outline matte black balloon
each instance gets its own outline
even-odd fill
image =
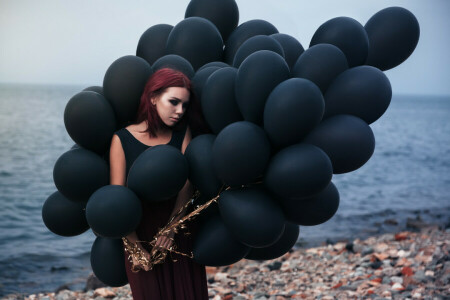
[[[347,60],[343,52],[335,46],[330,44],[318,44],[306,50],[298,59],[291,72],[293,77],[304,78],[310,80],[316,84],[324,94],[334,79],[343,72],[348,69],[348,65]]]
[[[168,37],[173,27],[172,25],[164,24],[157,24],[147,29],[141,36],[139,40],[136,52],[136,56],[138,56],[144,59],[151,65],[159,58],[165,55],[165,50]]]
[[[237,74],[235,90],[237,103],[245,120],[258,124],[262,124],[264,108],[267,98],[273,89],[280,83],[290,77],[290,73],[289,68],[283,57],[271,51],[265,50],[261,50],[250,55],[241,65]]]
[[[150,148],[143,152],[134,162],[130,169],[128,177],[128,187],[136,193],[141,200],[156,202],[166,200],[176,195],[182,188],[185,184],[188,177],[188,165],[187,161],[181,152],[175,147],[168,145],[158,145]]]
[[[189,61],[182,57],[178,55],[172,54],[168,55],[166,55],[160,58],[156,61],[155,62],[152,67],[153,71],[155,72],[160,69],[165,68],[169,68],[180,71],[184,74],[190,79],[194,78],[195,73],[194,69]]]
[[[124,257],[124,251],[122,239],[112,239],[100,237],[97,237],[92,246],[90,258],[92,270],[97,278],[104,283],[112,287],[117,287],[125,285],[128,283],[125,266]]]
[[[367,34],[363,26],[357,21],[348,17],[338,17],[330,20],[321,25],[314,34],[310,43],[310,47],[322,43],[335,45],[345,54],[349,66],[352,67],[364,64],[368,54],[369,42]]]
[[[304,51],[303,47],[299,41],[293,37],[289,35],[280,33],[276,33],[269,36],[271,37],[278,41],[282,47],[284,51],[284,56],[286,61],[291,71],[297,60]]]
[[[387,109],[390,103],[392,95],[392,90],[389,80],[385,74],[377,68],[369,66],[360,66],[348,70],[339,75],[332,83],[324,96],[325,100],[325,112],[324,119],[334,115],[345,114],[351,114],[363,119],[366,123],[371,124],[381,117]]]
[[[87,230],[89,226],[86,220],[84,209],[85,207],[85,203],[72,201],[63,196],[58,190],[48,197],[42,208],[42,218],[47,228],[52,232],[58,235],[67,237],[74,236],[81,234]]]
[[[123,186],[115,185],[108,185],[99,189],[90,197],[86,207],[86,218],[91,228],[98,234],[104,237],[113,238],[118,238],[126,236],[135,230],[141,221],[142,212],[141,203],[138,197],[129,189]]]
[[[189,165],[189,179],[192,184],[196,186],[203,195],[208,198],[212,198],[218,195],[219,191],[222,186],[222,182],[217,178],[214,172],[212,160],[212,148],[215,138],[215,136],[211,134],[205,134],[196,137],[190,142],[184,153]]]
[[[139,57],[129,55],[120,58],[113,62],[106,72],[103,82],[104,94],[105,96],[112,106],[115,112],[117,120],[121,125],[135,119],[141,96],[143,92],[146,83],[152,72],[150,65],[143,59]]]
[[[272,245],[267,247],[261,248],[252,248],[245,258],[252,260],[269,260],[274,259],[280,257],[288,252],[296,243],[298,239],[299,233],[299,226],[290,222],[286,222],[284,231],[281,237]]]
[[[280,199],[279,203],[283,210],[287,219],[289,221],[299,225],[312,226],[321,224],[332,218],[336,212],[339,206],[339,194],[337,189],[331,181],[328,186],[324,190],[317,194],[306,198],[290,199]]]
[[[98,86],[92,86],[88,87],[82,90],[85,91],[92,91],[98,93],[102,95],[104,95],[103,88],[104,87]]]
[[[219,30],[224,41],[226,41],[229,36],[233,30],[237,27],[239,20],[239,12],[237,4],[234,0],[191,0],[186,10],[185,14],[185,18],[192,17],[201,17],[207,19],[213,23]]]
[[[257,51],[262,50],[267,50],[272,51],[280,55],[284,58],[284,51],[281,45],[274,39],[269,36],[263,35],[258,35],[252,37],[248,39],[240,46],[235,55],[233,62],[233,67],[239,68],[242,62],[251,54]]]
[[[309,196],[317,193],[324,189],[331,181],[333,169],[330,160],[323,150],[317,147],[312,145],[302,143],[293,145],[283,149],[273,156],[267,169],[264,181],[267,188],[276,195],[289,198],[294,197],[300,197]]]
[[[116,121],[114,112],[111,106],[108,102],[101,94],[90,91],[84,91],[77,94],[70,99],[65,108],[64,115],[64,123],[69,136],[78,144],[85,148],[93,151],[99,154],[103,154],[109,149],[112,137],[116,129]]]
[[[229,65],[223,62],[219,61],[214,61],[216,62],[211,62],[204,65],[197,70],[197,72],[201,71],[202,70],[205,68],[212,67],[218,67],[222,68],[226,67],[230,67]]]
[[[203,89],[201,104],[203,113],[208,124],[214,133],[218,134],[223,128],[232,123],[243,120],[242,116],[237,105],[234,92],[235,88],[235,82],[237,74],[237,70],[235,68],[227,67],[216,71],[209,77]]]
[[[167,40],[166,51],[169,54],[177,54],[187,59],[192,65],[195,71],[206,63],[223,59],[222,58],[223,50],[223,41],[220,33],[215,25],[206,19],[198,17],[190,17],[185,19],[176,25],[171,32]]]
[[[210,67],[197,71],[196,73],[192,80],[192,84],[196,98],[200,100],[202,96],[202,92],[205,84],[210,75],[220,68],[221,67]]]
[[[59,157],[55,164],[53,171],[53,179],[58,190],[66,197],[73,201],[87,201],[92,194],[101,187],[109,183],[109,167],[105,160],[104,160],[93,152],[82,148],[70,150]]]
[[[242,243],[251,247],[266,247],[275,243],[281,236],[284,230],[285,224],[285,219],[282,210],[274,200],[272,200],[268,193],[261,188],[243,188],[241,189],[224,191],[220,194],[219,203],[220,214],[226,226],[237,239]]]
[[[246,246],[235,239],[231,232],[227,229],[220,216],[215,216],[204,222],[198,231],[194,239],[193,249],[194,259],[197,263],[209,266],[223,266],[232,264],[244,258],[250,250],[250,247]]]
[[[272,143],[278,147],[283,147],[297,143],[321,121],[325,107],[323,97],[318,87],[312,82],[306,79],[296,78],[291,78],[281,83],[272,91],[267,100],[264,112],[264,128],[268,135]]]
[[[235,55],[238,50],[243,43],[248,39],[254,36],[259,35],[270,35],[278,32],[275,26],[268,22],[264,20],[254,19],[256,20],[250,20],[239,25],[231,34],[225,44],[224,55],[224,60],[227,64],[232,65]]]
[[[213,163],[214,169],[218,177],[224,181],[227,185],[232,186],[241,185],[253,182],[257,178],[262,175],[268,163],[270,156],[270,145],[264,130],[251,122],[241,121],[230,124],[222,130],[216,138],[213,147]]]
[[[373,133],[370,127],[362,120],[356,117],[349,115],[337,115],[323,121],[304,139],[304,143],[309,143],[315,145],[323,150],[327,154],[331,161],[333,166],[333,174],[339,174],[354,171],[366,163],[373,154],[375,146],[375,141]]]
[[[374,66],[384,71],[396,67],[408,58],[412,53],[416,47],[420,36],[420,29],[419,24],[415,16],[409,11],[400,7],[389,7],[378,12],[369,19],[365,26],[366,31],[369,39],[369,50],[366,64]]]

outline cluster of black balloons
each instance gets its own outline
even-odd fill
[[[163,201],[177,194],[188,178],[202,194],[199,204],[220,194],[219,205],[206,210],[194,241],[194,259],[199,263],[215,266],[231,264],[243,258],[261,260],[277,258],[290,250],[298,239],[299,225],[310,226],[327,222],[339,207],[339,193],[331,181],[332,175],[354,171],[366,163],[373,153],[375,145],[374,135],[369,125],[381,117],[389,106],[392,94],[391,86],[383,71],[393,68],[407,59],[416,47],[419,37],[419,25],[413,14],[404,8],[392,7],[379,11],[364,26],[352,18],[338,17],[327,21],[317,29],[307,50],[293,37],[279,32],[275,26],[264,20],[251,20],[238,25],[239,13],[235,0],[192,0],[188,5],[184,19],[175,26],[161,24],[150,27],[139,39],[136,56],[119,57],[106,71],[102,87],[90,87],[72,97],[66,106],[64,120],[67,132],[77,145],[60,157],[54,166],[54,180],[58,191],[49,197],[43,207],[43,220],[50,231],[63,236],[74,236],[91,228],[98,236],[92,247],[91,260],[93,271],[105,283],[115,286],[127,283],[123,262],[123,248],[120,239],[136,229],[142,216],[140,201]],[[131,167],[127,187],[109,185],[108,150],[113,133],[134,119],[145,83],[153,72],[166,67],[178,69],[192,79],[194,90],[212,133],[194,137],[183,155],[173,147],[165,145],[155,146],[144,152]]]

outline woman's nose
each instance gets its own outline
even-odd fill
[[[176,108],[176,113],[181,115],[181,113],[182,115],[184,111],[182,105],[178,105]]]

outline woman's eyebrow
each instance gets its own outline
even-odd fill
[[[171,97],[171,100],[177,100],[179,102],[184,102],[182,100],[176,97]],[[189,100],[188,100],[183,103],[185,103],[189,102]]]

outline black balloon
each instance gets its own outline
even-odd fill
[[[321,121],[325,106],[322,94],[317,86],[312,82],[306,79],[296,78],[291,78],[281,83],[272,91],[267,100],[264,112],[264,128],[273,144],[278,147],[283,147],[297,143]]]
[[[92,269],[96,277],[109,286],[116,287],[122,286],[128,283],[125,266],[124,257],[124,251],[122,239],[112,239],[100,237],[97,237],[92,246],[90,260]]]
[[[339,206],[339,194],[337,189],[331,181],[328,186],[324,190],[317,194],[306,198],[288,199],[279,199],[279,202],[285,214],[287,220],[299,225],[312,226],[321,224],[327,221],[333,217]]]
[[[264,180],[267,188],[272,192],[278,196],[290,198],[295,197],[303,197],[312,195],[317,193],[324,189],[331,180],[333,170],[330,160],[324,151],[312,145],[302,143],[293,145],[283,149],[273,156],[268,167]]]
[[[331,83],[338,75],[348,69],[348,65],[347,60],[343,52],[335,46],[330,44],[318,44],[307,49],[298,59],[291,72],[294,77],[304,78],[310,80],[316,84],[324,94]]]
[[[387,109],[390,103],[392,95],[392,90],[389,80],[385,74],[377,68],[369,66],[360,66],[348,70],[339,75],[332,83],[324,96],[325,100],[325,112],[324,119],[334,115],[345,114],[351,114],[363,119],[366,123],[371,124],[381,117]]]
[[[233,30],[237,27],[239,20],[239,12],[237,4],[234,0],[217,0],[213,1],[209,0],[191,0],[186,10],[185,14],[185,18],[192,17],[201,17],[207,19],[213,23],[217,28],[219,30],[224,41],[226,41],[229,36]]]
[[[238,50],[243,43],[248,39],[254,36],[259,35],[269,35],[279,33],[275,26],[268,22],[264,20],[255,19],[257,20],[250,20],[239,25],[231,34],[225,44],[224,55],[224,60],[227,64],[232,65],[235,55]]]
[[[300,229],[298,225],[288,222],[286,222],[284,231],[281,237],[272,245],[267,247],[261,248],[252,248],[245,258],[252,260],[269,260],[277,258],[287,253],[296,243],[298,239]]]
[[[64,123],[67,131],[71,138],[78,144],[85,148],[93,151],[99,154],[104,154],[109,148],[113,134],[116,129],[116,121],[114,112],[111,106],[108,102],[101,94],[90,91],[84,91],[77,94],[70,99],[65,108],[64,115]]]
[[[104,95],[103,88],[104,87],[98,86],[92,86],[88,87],[82,90],[85,91],[92,91],[98,93],[102,95]]]
[[[223,128],[232,123],[243,120],[242,116],[237,105],[234,92],[235,86],[235,80],[237,75],[237,71],[235,68],[228,67],[215,71],[208,79],[204,86],[203,90],[201,103],[203,114],[208,124],[214,133],[218,134]]]
[[[90,151],[82,148],[70,150],[59,157],[55,164],[53,171],[53,179],[58,190],[66,197],[73,201],[87,201],[92,194],[101,187],[109,183],[109,168],[107,163],[101,157]]]
[[[420,36],[420,29],[419,24],[415,16],[409,10],[399,7],[389,7],[378,12],[369,19],[365,26],[366,31],[369,39],[369,50],[366,64],[374,66],[384,71],[396,67],[408,58],[412,53],[416,47]]]
[[[165,50],[167,39],[173,27],[172,25],[164,24],[157,24],[147,29],[142,35],[139,40],[136,52],[136,56],[138,56],[144,59],[151,65],[159,58],[165,55]]]
[[[185,184],[188,177],[188,164],[182,153],[175,147],[168,145],[158,145],[150,148],[143,152],[134,162],[130,169],[128,177],[128,187],[136,193],[141,200],[155,202],[166,200],[176,195],[182,188]]]
[[[289,35],[280,33],[276,33],[269,36],[273,38],[280,43],[284,51],[284,56],[286,61],[291,71],[297,60],[304,51],[304,49],[300,42],[293,37]]]
[[[197,70],[197,72],[198,72],[205,68],[212,67],[220,67],[218,68],[230,67],[229,65],[223,62],[219,61],[214,61],[216,62],[210,62],[204,65]]]
[[[193,78],[195,74],[195,72],[190,62],[184,58],[178,55],[173,54],[169,54],[162,57],[155,61],[155,62],[152,67],[153,71],[155,72],[160,69],[165,68],[170,68],[181,72],[186,75],[189,79]]]
[[[252,37],[248,39],[241,45],[237,51],[233,60],[233,67],[238,68],[245,59],[251,54],[257,51],[262,50],[267,50],[272,51],[280,55],[284,58],[284,51],[280,43],[274,39],[269,36],[263,35],[258,35]]]
[[[104,94],[107,99],[111,104],[115,112],[117,120],[121,125],[135,119],[141,96],[144,90],[145,85],[152,73],[152,70],[149,64],[143,59],[139,57],[129,55],[120,58],[113,62],[106,72],[103,82]]]
[[[247,184],[252,182],[262,175],[268,163],[270,156],[270,145],[267,137],[263,129],[252,123],[243,121],[230,124],[222,130],[216,138],[212,150],[214,170],[218,177],[224,181],[228,185],[233,186]]]
[[[196,73],[192,80],[192,87],[193,87],[196,98],[200,100],[202,96],[202,92],[205,84],[210,75],[214,73],[216,70],[220,69],[220,67],[216,67],[212,66],[214,67],[208,67],[200,70],[196,72]]]
[[[289,68],[283,57],[271,51],[265,50],[260,50],[250,55],[241,65],[238,71],[235,88],[236,100],[240,110],[245,120],[258,124],[262,124],[264,108],[266,100],[272,90],[280,83],[290,77],[290,73]]]
[[[118,238],[126,236],[135,230],[141,221],[142,212],[141,203],[138,197],[129,189],[123,186],[117,185],[108,185],[99,189],[90,197],[86,207],[86,218],[92,230],[101,236],[111,238]]]
[[[323,121],[304,139],[304,143],[309,143],[315,145],[323,150],[327,154],[331,161],[333,166],[333,173],[337,174],[349,172],[356,170],[367,162],[374,152],[375,142],[374,136],[370,127],[362,120],[356,117],[349,115],[337,115]]]
[[[220,214],[226,226],[237,239],[244,244],[251,247],[267,247],[275,243],[281,236],[284,230],[285,224],[285,219],[282,210],[274,200],[272,200],[268,193],[261,188],[242,188],[244,189],[230,190],[225,191],[220,194],[219,203]]]
[[[47,228],[52,232],[58,235],[69,237],[78,235],[84,232],[89,228],[84,211],[85,203],[72,201],[63,196],[58,190],[48,197],[43,206],[42,211],[42,218]]]
[[[200,17],[189,17],[177,24],[172,30],[167,40],[166,51],[169,54],[177,54],[187,59],[192,65],[195,71],[196,70],[208,62],[220,60],[222,59],[223,49],[223,40],[216,26],[208,20]]]
[[[357,21],[348,17],[338,17],[330,20],[321,25],[314,34],[310,43],[310,47],[322,43],[335,45],[345,54],[349,66],[352,67],[364,64],[366,60],[368,53],[369,42],[367,34],[363,26]]]
[[[209,266],[223,266],[232,264],[244,258],[250,250],[250,247],[246,246],[235,239],[231,232],[227,229],[220,216],[214,216],[205,221],[199,229],[194,239],[193,248],[194,259],[197,263]]]

